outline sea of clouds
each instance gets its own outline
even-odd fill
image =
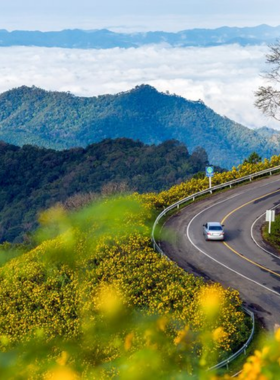
[[[129,90],[134,87],[143,83],[152,85],[160,91],[179,95],[191,100],[203,100],[205,104],[220,114],[249,127],[259,127],[265,125],[280,129],[280,123],[263,117],[260,112],[254,106],[254,93],[263,82],[260,75],[266,68],[265,55],[269,49],[265,46],[254,46],[242,47],[237,45],[203,48],[192,47],[188,48],[174,48],[162,45],[125,49],[118,48],[103,50],[91,50],[27,47],[0,47],[0,93],[23,85],[40,87],[47,90],[68,91],[79,96],[94,96],[104,94],[113,94]]]

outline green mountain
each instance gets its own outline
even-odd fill
[[[150,146],[124,138],[115,140],[108,139],[98,143],[90,145],[86,149],[80,148],[58,151],[26,145],[21,148],[7,143],[0,142],[0,241],[20,241],[26,231],[34,229],[37,225],[37,213],[59,202],[65,202],[72,207],[79,206],[86,200],[94,198],[99,194],[107,194],[117,191],[131,191],[146,192],[164,190],[191,177],[195,173],[204,169],[208,158],[206,152],[201,148],[197,149],[190,155],[185,145],[176,141],[167,141],[157,146]]]
[[[16,145],[32,144],[49,148],[62,149],[81,146],[85,147],[89,144],[108,138],[116,138],[125,137],[141,141],[147,144],[157,144],[170,139],[175,139],[185,143],[191,152],[196,146],[202,146],[208,152],[210,163],[229,168],[242,162],[253,150],[263,157],[269,157],[279,151],[279,143],[263,136],[252,130],[217,114],[200,101],[190,101],[178,96],[161,93],[149,85],[141,85],[130,91],[113,95],[106,95],[95,97],[76,97],[69,93],[50,92],[34,87],[30,88],[25,86],[11,90],[0,95],[0,139]]]

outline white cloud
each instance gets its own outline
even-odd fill
[[[183,96],[188,99],[195,100],[201,99],[218,113],[250,127],[266,125],[280,128],[280,124],[262,117],[260,113],[254,106],[254,93],[261,83],[260,72],[265,69],[265,55],[268,47],[262,46],[241,47],[237,45],[206,48],[173,48],[166,46],[148,46],[136,49],[83,50],[73,49],[22,47],[0,48],[0,92],[23,85],[34,85],[48,90],[69,91],[76,95],[83,96],[91,96],[126,91],[142,83],[150,84],[161,91],[168,91]]]

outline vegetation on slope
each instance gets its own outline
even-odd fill
[[[150,199],[155,205],[159,210],[174,203],[177,201],[195,193],[203,190],[209,188],[209,181],[207,177],[199,179],[193,178],[188,181],[172,187],[168,190],[161,192],[158,194],[149,193],[147,194],[143,194],[142,197],[146,199]],[[233,167],[231,171],[227,171],[220,173],[216,173],[212,178],[212,186],[228,182],[232,180],[246,176],[250,174],[280,165],[280,155],[278,156],[272,156],[270,160],[266,159],[262,161],[255,163],[251,163],[246,160],[242,164],[237,167]]]
[[[136,373],[141,380],[157,372],[157,378],[163,378],[179,371],[186,376],[200,368],[205,369],[216,361],[227,356],[241,344],[248,335],[250,328],[249,322],[242,310],[238,292],[223,288],[217,284],[204,283],[202,279],[186,274],[173,263],[155,253],[151,247],[149,221],[153,216],[152,203],[141,203],[136,195],[124,198],[117,198],[95,203],[79,212],[68,213],[61,207],[51,209],[41,215],[42,229],[37,232],[38,245],[33,251],[22,254],[6,263],[0,270],[0,345],[3,359],[9,353],[11,358],[5,365],[0,364],[0,370],[7,380],[18,373],[24,378],[40,378],[67,369],[79,378],[100,378],[111,375],[127,378]]]
[[[68,93],[48,92],[35,87],[29,88],[24,86],[4,93],[0,95],[0,139],[16,145],[32,144],[49,148],[62,149],[80,146],[84,147],[94,142],[98,142],[106,138],[128,137],[149,144],[158,144],[166,140],[176,139],[186,144],[191,152],[199,145],[207,151],[212,164],[228,168],[238,164],[253,151],[257,152],[263,157],[269,157],[279,149],[279,141],[264,137],[254,131],[217,114],[201,102],[188,101],[182,97],[160,93],[150,86],[142,85],[128,92],[112,95],[106,95],[87,98],[74,96]]]
[[[264,225],[262,230],[263,238],[272,246],[278,251],[280,257],[280,216],[279,214],[275,216],[275,222],[272,222],[271,225],[271,231],[269,234],[268,230],[269,230],[268,222]],[[279,210],[276,210],[276,212],[279,212]]]
[[[35,378],[58,379],[68,376],[68,379],[116,377],[123,379],[133,378],[144,379],[151,377],[164,378],[213,378],[213,373],[204,371],[212,364],[238,347],[246,337],[250,327],[241,309],[241,301],[236,291],[224,289],[219,284],[210,284],[185,273],[173,263],[153,252],[150,246],[150,223],[154,218],[154,207],[159,208],[207,186],[206,180],[197,179],[177,186],[159,194],[135,194],[125,198],[119,197],[94,203],[78,212],[70,213],[60,206],[43,213],[40,219],[42,227],[36,234],[37,247],[29,252],[17,252],[18,257],[7,260],[0,270],[0,343],[2,351],[0,365],[1,374],[7,379],[14,378]],[[271,378],[279,376],[279,329],[272,339],[263,343],[264,347],[249,358],[238,378]],[[268,160],[254,164],[247,162],[229,172],[216,174],[213,179],[215,183],[222,182],[280,164],[280,156],[275,156]]]
[[[68,201],[79,205],[80,199],[79,193],[87,193],[89,199],[94,199],[99,193],[106,194],[118,191],[134,191],[141,192],[160,191],[166,189],[175,183],[179,183],[189,178],[194,174],[205,169],[205,165],[208,159],[205,151],[201,148],[196,149],[191,155],[183,144],[176,141],[167,141],[157,146],[149,146],[127,139],[112,140],[108,139],[102,142],[90,145],[86,149],[80,148],[61,151],[57,151],[25,145],[21,148],[0,142],[0,158],[1,162],[0,173],[0,241],[20,241],[25,233],[34,229],[37,225],[37,215],[39,211],[50,207],[56,203]]]

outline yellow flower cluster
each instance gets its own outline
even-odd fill
[[[211,350],[220,352],[221,357],[226,356],[246,340],[250,329],[249,323],[241,308],[241,301],[237,291],[222,288],[220,284],[207,284],[202,280],[186,273],[175,264],[154,252],[150,243],[150,223],[155,217],[155,208],[165,207],[178,200],[208,187],[208,180],[191,180],[159,194],[134,194],[125,198],[110,199],[75,214],[68,215],[61,209],[44,213],[41,218],[44,228],[38,235],[43,241],[37,248],[9,262],[0,269],[0,345],[4,351],[21,342],[25,342],[37,336],[43,336],[47,342],[59,337],[65,341],[80,342],[81,337],[90,333],[91,340],[83,341],[82,352],[86,352],[85,365],[96,365],[117,360],[124,353],[130,353],[144,346],[155,353],[159,347],[153,330],[149,329],[142,335],[132,323],[120,333],[113,324],[122,325],[123,307],[129,310],[139,310],[148,317],[157,316],[156,329],[159,333],[167,332],[176,350],[196,345],[196,352],[200,351],[201,341],[194,338],[195,334],[207,331],[211,341]],[[212,185],[220,183],[280,164],[280,157],[276,156],[256,165],[246,163],[225,173],[215,174]],[[109,333],[103,335],[103,343],[96,338],[99,326],[105,326]],[[55,369],[48,375],[54,378],[61,369]],[[76,376],[74,369],[69,376]]]
[[[259,380],[280,379],[280,329],[278,328],[275,332],[274,336],[267,338],[262,343],[262,348],[255,351],[253,355],[248,358],[239,374],[236,378],[240,380]],[[227,376],[225,377],[216,377],[217,380],[220,379],[228,378]]]
[[[145,194],[141,196],[144,202],[151,203],[154,207],[159,208],[165,207],[171,205],[177,201],[195,193],[203,190],[209,188],[209,182],[207,177],[203,179],[191,179],[191,180],[172,187],[170,189],[157,194],[149,193],[151,194]],[[272,156],[270,160],[266,159],[256,164],[246,163],[246,162],[242,164],[237,167],[233,167],[232,170],[221,173],[216,173],[212,179],[212,186],[224,183],[251,174],[280,165],[280,155],[278,156]]]
[[[51,267],[45,262],[38,260],[38,256],[45,251],[41,246],[36,252],[32,252],[17,260],[13,260],[2,269],[0,275],[0,334],[5,335],[8,339],[10,344],[27,339],[30,334],[34,335],[40,330],[44,331],[48,340],[57,336],[71,337],[79,332],[79,321],[77,317],[76,284],[73,275],[67,266],[62,266],[59,268]]]
[[[144,207],[133,204],[135,198],[130,196],[129,201],[133,207],[129,210],[123,210],[123,220],[119,211],[108,221],[109,215],[101,205],[74,218],[68,218],[59,210],[57,224],[62,220],[63,225],[58,230],[66,232],[51,240],[45,241],[34,250],[11,261],[0,269],[0,336],[5,337],[2,346],[4,350],[14,343],[24,341],[42,331],[48,341],[59,336],[65,339],[73,339],[83,333],[83,318],[94,320],[95,314],[112,306],[112,300],[116,300],[114,308],[118,311],[118,298],[107,290],[107,285],[114,285],[126,306],[142,310],[148,315],[170,315],[182,326],[188,324],[191,329],[200,331],[207,322],[211,332],[222,326],[224,333],[223,338],[216,340],[217,348],[227,351],[240,344],[248,332],[246,318],[240,308],[241,302],[236,292],[216,286],[221,296],[220,303],[220,317],[211,322],[205,317],[201,308],[201,301],[209,287],[201,279],[187,274],[176,265],[154,252],[150,245],[149,230],[146,224],[146,216],[151,217],[152,208],[148,205]],[[107,301],[97,305],[98,296],[101,290],[107,294]],[[57,214],[52,210],[50,219],[46,213],[43,218],[46,224],[52,223]],[[115,203],[108,202],[111,209],[120,206],[120,199]],[[116,351],[108,350],[110,358]],[[95,215],[100,214],[99,226]],[[243,325],[243,334],[237,334]],[[65,224],[69,229],[65,231]],[[87,222],[83,223],[85,217]]]

